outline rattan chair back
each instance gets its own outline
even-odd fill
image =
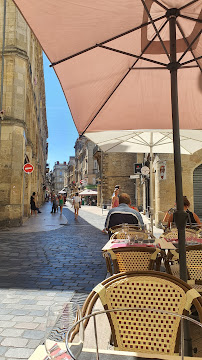
[[[189,282],[191,286],[201,293],[202,291],[202,245],[191,245],[193,246],[188,246],[186,249],[186,257],[188,276]]]
[[[199,228],[198,232],[197,230],[197,236],[198,238],[202,238],[202,228]]]
[[[188,283],[199,292],[202,293],[202,245],[191,245],[186,247],[186,259],[187,269]],[[174,276],[179,277],[179,251],[177,250],[173,250],[168,252],[167,257],[166,269],[168,273],[172,274]]]
[[[127,224],[128,229],[134,231],[142,231],[142,230],[139,225],[131,224]],[[109,229],[111,233],[113,233],[118,232],[122,230],[122,224],[121,224],[114,226]]]
[[[168,250],[167,256],[166,254],[164,260],[165,268],[167,273],[172,275],[178,278],[180,278],[179,260],[179,253],[178,249],[174,249],[176,250]]]
[[[177,228],[173,228],[175,229],[168,230],[161,235],[160,237],[162,237],[168,241],[170,241],[178,239],[178,232]],[[186,228],[185,233],[186,240],[188,241],[198,237],[197,235],[197,231],[193,229]]]
[[[124,231],[118,231],[112,234],[113,235],[109,238],[112,239],[124,239],[127,237],[125,236],[130,237],[135,239],[135,238],[143,240],[147,240],[149,235],[142,230],[133,229],[129,228],[128,230]]]
[[[156,262],[157,256],[160,256],[162,250],[150,247],[146,247],[130,246],[132,247],[122,248],[115,248],[112,250],[110,249],[109,253],[111,257],[113,265],[114,271],[114,273],[116,273],[128,271],[140,271],[153,270]]]
[[[117,309],[117,312],[107,314],[111,328],[114,345],[116,350],[140,352],[154,354],[163,354],[172,355],[176,350],[176,342],[180,321],[179,317],[172,317],[168,314],[159,314],[152,312],[152,309],[163,310],[181,315],[187,309],[193,304],[199,314],[200,320],[202,319],[202,301],[200,296],[196,291],[195,298],[189,301],[191,293],[190,294],[191,287],[184,282],[170,275],[163,273],[151,271],[145,272],[132,272],[116,274],[97,285],[89,295],[84,304],[82,311],[82,316],[90,315],[99,296],[105,310]],[[145,311],[133,310],[119,313],[118,309],[130,308],[152,308],[151,311]],[[87,327],[88,319],[84,325]]]

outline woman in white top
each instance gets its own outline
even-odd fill
[[[79,218],[78,217],[78,215],[81,199],[81,198],[77,192],[73,198],[73,203],[75,214],[75,219]]]

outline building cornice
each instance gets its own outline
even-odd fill
[[[4,52],[5,57],[7,55],[17,55],[25,59],[26,60],[28,60],[29,59],[26,51],[23,50],[15,46],[9,46],[9,47],[7,46]]]
[[[16,125],[25,128],[23,129],[27,129],[27,127],[25,121],[20,119],[9,116],[6,116],[6,114],[2,120],[1,119],[1,124],[4,125],[13,125],[17,126]]]

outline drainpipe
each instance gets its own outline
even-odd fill
[[[5,42],[5,38],[6,20],[6,0],[4,0],[4,9],[3,26],[3,31],[2,48],[2,60],[1,77],[1,86],[0,103],[0,110],[2,113],[3,107],[3,89],[4,71],[4,58]],[[1,126],[2,114],[1,112],[0,119],[0,141],[1,139]]]

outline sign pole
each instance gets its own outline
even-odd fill
[[[151,233],[153,236],[153,220],[154,216],[153,199],[153,132],[151,132],[150,135],[150,209],[151,227]]]
[[[25,172],[23,172],[23,193],[22,206],[23,206],[22,211],[22,217],[24,217],[24,198],[25,184]]]

